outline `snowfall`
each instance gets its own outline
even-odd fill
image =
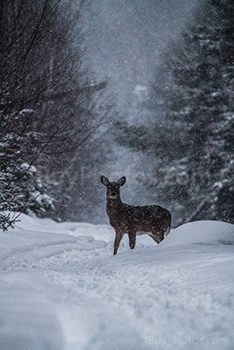
[[[158,245],[147,235],[138,237],[135,250],[129,250],[127,237],[123,238],[117,255],[113,256],[114,230],[108,225],[95,225],[87,223],[57,223],[51,220],[22,215],[15,228],[0,233],[0,260],[0,350],[107,350],[196,349],[219,350],[234,349],[234,225],[213,221],[202,221],[189,223],[172,230],[165,240]]]

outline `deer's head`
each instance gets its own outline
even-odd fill
[[[124,176],[120,178],[117,182],[110,182],[107,177],[103,176],[101,176],[101,181],[104,186],[106,186],[107,191],[106,194],[106,198],[109,199],[119,199],[120,197],[120,186],[122,186],[124,185],[126,181],[126,177]]]

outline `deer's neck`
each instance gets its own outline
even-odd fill
[[[109,218],[110,225],[115,228],[119,226],[119,216],[122,210],[123,203],[122,203],[120,198],[116,198],[118,199],[107,199],[106,207],[106,211]]]
[[[106,206],[108,214],[112,212],[114,212],[122,207],[123,204],[120,198],[115,198],[117,199],[107,199]]]

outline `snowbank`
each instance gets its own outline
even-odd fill
[[[159,246],[148,236],[137,237],[137,248],[131,252],[128,247],[127,236],[122,241],[118,255],[112,256],[114,233],[110,226],[81,223],[56,223],[51,220],[34,218],[23,215],[15,230],[1,233],[0,268],[0,350],[33,350],[56,349],[60,350],[161,349],[173,350],[175,349],[232,350],[234,342],[233,330],[234,326],[234,284],[233,280],[234,262],[234,225],[211,221],[203,221],[190,223],[173,230]]]
[[[215,221],[210,221],[205,221],[191,222],[183,225],[172,231],[168,238],[162,242],[161,246],[165,247],[181,245],[196,244],[221,244],[234,245],[234,225],[227,223]]]

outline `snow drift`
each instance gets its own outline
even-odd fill
[[[22,220],[15,229],[1,234],[0,299],[1,303],[0,324],[0,350],[32,350],[57,349],[61,350],[160,349],[199,349],[228,350],[233,348],[234,340],[233,330],[234,326],[234,285],[233,281],[234,263],[234,225],[212,221],[192,222],[173,230],[161,244],[156,245],[149,236],[138,236],[135,250],[129,251],[127,237],[122,240],[117,257],[112,255],[114,232],[108,225],[95,225],[84,223],[56,223],[51,220],[34,218],[23,215]]]

